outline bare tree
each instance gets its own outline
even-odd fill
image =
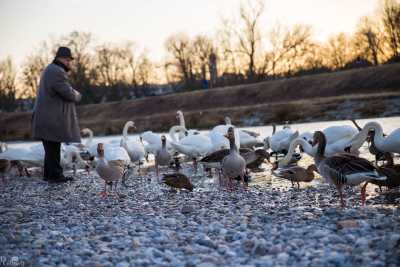
[[[335,69],[339,69],[345,66],[347,62],[349,62],[353,56],[351,52],[350,43],[349,37],[343,33],[339,33],[329,39],[324,50],[325,50],[327,65]]]
[[[381,16],[383,25],[385,32],[385,36],[391,51],[392,56],[397,57],[400,55],[400,2],[397,0],[384,0],[382,12]]]
[[[143,86],[148,86],[154,79],[155,71],[155,67],[153,63],[150,60],[144,52],[140,57],[139,63],[138,66],[138,80],[140,85]]]
[[[97,84],[104,86],[114,86],[118,84],[125,83],[127,75],[127,69],[128,65],[125,57],[126,53],[126,50],[115,45],[110,45],[104,44],[96,48],[95,64],[95,68],[98,73]]]
[[[16,107],[16,72],[13,65],[11,58],[8,57],[0,62],[0,111],[13,111]]]
[[[277,24],[269,34],[270,49],[265,54],[264,59],[264,63],[258,73],[277,75],[278,73],[283,74],[283,73],[288,74],[297,69],[306,61],[306,57],[312,56],[315,45],[312,39],[312,32],[310,26],[300,24],[294,26],[292,30]]]
[[[90,51],[92,40],[92,35],[89,33],[74,31],[69,34],[61,39],[60,43],[65,45],[71,48],[74,59],[70,75],[72,83],[77,89],[84,90],[91,82],[90,72],[91,72],[91,59]]]
[[[377,23],[372,21],[369,17],[363,17],[360,21],[358,25],[358,31],[354,34],[352,42],[352,46],[355,50],[355,53],[361,57],[369,60],[375,65],[379,64],[379,58],[384,54],[383,49],[383,37],[378,27]]]
[[[232,30],[233,26],[231,21],[227,19],[223,19],[221,28],[219,29],[217,34],[218,50],[220,51],[219,62],[221,70],[221,73],[230,73],[237,74],[241,73],[242,66],[241,62],[242,60],[243,54],[239,53],[237,49],[234,38],[235,34]]]
[[[82,93],[82,103],[88,103],[92,102],[95,94],[91,91],[90,86],[96,78],[95,72],[92,65],[93,58],[90,52],[92,47],[92,42],[93,38],[91,33],[74,31],[67,35],[62,37],[58,43],[61,45],[67,46],[71,48],[74,59],[72,63],[72,67],[69,75],[71,80],[72,85]]]
[[[141,50],[137,44],[128,42],[120,51],[121,53],[121,60],[125,59],[126,71],[126,82],[135,86],[144,85],[148,85],[154,77],[154,65],[148,57],[146,50]]]
[[[258,50],[260,46],[261,36],[259,27],[261,15],[263,14],[264,10],[264,1],[260,0],[254,1],[247,0],[246,5],[242,4],[240,7],[240,22],[238,27],[234,27],[233,29],[238,39],[239,46],[238,51],[246,56],[248,61],[247,66],[247,75],[249,79],[254,79],[256,72],[256,58]]]
[[[194,80],[192,51],[191,42],[187,35],[181,33],[181,34],[172,35],[166,40],[165,45],[171,59],[167,64],[168,67],[175,67],[181,76],[186,86],[190,86]]]
[[[36,96],[36,92],[38,88],[41,74],[46,65],[50,63],[52,59],[52,55],[54,55],[54,47],[55,45],[48,42],[42,42],[40,48],[36,50],[36,53],[29,55],[24,63],[21,74],[21,81],[22,87],[18,95],[23,98],[31,98]]]
[[[199,35],[194,38],[192,46],[194,61],[195,68],[199,70],[196,71],[201,73],[201,79],[206,80],[207,78],[208,68],[210,55],[214,52],[214,49],[212,41],[207,37],[202,35]]]

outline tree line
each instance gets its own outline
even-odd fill
[[[44,41],[38,49],[26,58],[18,74],[10,56],[0,61],[0,111],[10,111],[31,109],[38,85],[41,71],[52,59],[58,46],[63,45],[71,48],[75,58],[70,76],[73,86],[83,93],[83,104],[142,97],[147,95],[248,83],[298,75],[325,72],[351,68],[383,64],[400,61],[400,0],[382,0],[375,15],[361,18],[353,35],[338,33],[322,43],[315,40],[311,26],[299,24],[290,28],[278,23],[268,32],[263,31],[261,19],[265,12],[264,0],[252,1],[248,0],[240,6],[238,14],[233,18],[223,19],[217,30],[214,38],[204,35],[198,35],[191,38],[186,33],[175,33],[165,40],[166,57],[162,63],[153,62],[149,57],[149,52],[133,42],[115,44],[111,43],[96,44],[91,33],[74,31],[56,40]],[[29,99],[22,102],[17,99]]]

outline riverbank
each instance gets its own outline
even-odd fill
[[[1,197],[0,228],[0,254],[4,260],[16,259],[25,266],[177,266],[187,267],[192,266],[210,267],[215,266],[374,266],[400,266],[400,219],[399,194],[375,194],[375,188],[370,188],[366,208],[360,208],[360,188],[352,188],[345,191],[348,201],[346,209],[338,209],[338,196],[334,189],[318,179],[310,185],[302,185],[300,190],[292,188],[289,182],[278,180],[270,175],[268,169],[252,178],[258,181],[252,183],[247,191],[240,188],[232,192],[220,189],[209,179],[202,175],[190,175],[196,189],[192,192],[174,192],[162,184],[157,183],[153,171],[139,178],[132,178],[133,188],[119,188],[120,197],[100,198],[99,193],[104,185],[97,175],[78,174],[76,182],[66,185],[49,185],[38,178],[13,178],[0,188]],[[190,173],[191,166],[187,165],[183,171]]]
[[[358,119],[363,118],[400,116],[400,64],[388,65],[292,78],[202,91],[197,91],[133,100],[82,106],[78,106],[78,115],[81,127],[89,127],[98,135],[120,134],[125,122],[129,120],[135,120],[138,132],[147,130],[160,131],[167,131],[171,125],[176,125],[175,112],[180,109],[184,112],[187,125],[191,128],[206,129],[222,122],[225,116],[231,116],[236,126],[256,126],[289,121],[293,123],[347,119],[351,117]],[[31,113],[0,113],[0,140],[30,140],[30,125]]]

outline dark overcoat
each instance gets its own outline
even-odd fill
[[[39,140],[46,140],[56,142],[80,142],[80,132],[75,103],[80,101],[81,95],[77,90],[73,89],[68,80],[67,73],[62,66],[52,63],[46,67],[42,73],[38,90],[32,118],[32,134],[34,139]]]

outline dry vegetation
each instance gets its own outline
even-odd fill
[[[327,74],[314,75],[217,89],[146,98],[137,100],[106,103],[102,104],[80,106],[78,110],[81,127],[90,127],[99,135],[119,134],[122,130],[123,124],[128,120],[134,120],[140,131],[146,130],[163,131],[176,123],[174,113],[179,109],[184,111],[187,124],[194,128],[205,129],[223,121],[224,116],[229,115],[234,119],[234,123],[239,126],[268,124],[274,122],[278,123],[286,121],[297,122],[319,120],[325,120],[344,119],[350,116],[363,117],[369,117],[382,116],[388,108],[386,103],[399,99],[400,104],[400,63],[382,66],[344,71]],[[19,113],[0,113],[0,140],[30,139],[30,112]],[[389,110],[391,115],[400,115],[399,109]],[[250,119],[255,119],[256,123],[249,123]]]

